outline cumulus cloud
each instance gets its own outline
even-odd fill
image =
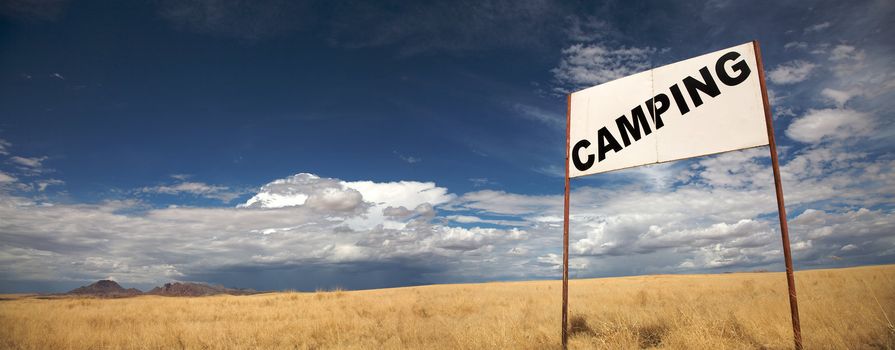
[[[771,82],[780,85],[792,84],[804,81],[808,78],[811,73],[817,66],[816,64],[802,60],[796,60],[778,66],[769,72],[768,77]]]
[[[123,281],[151,283],[265,269],[299,269],[303,271],[336,271],[346,277],[365,266],[380,266],[389,277],[411,273],[414,281],[438,282],[555,277],[561,262],[562,195],[529,195],[487,189],[457,196],[431,182],[399,181],[394,182],[348,181],[301,173],[263,185],[255,196],[235,208],[147,208],[137,201],[111,201],[94,204],[47,203],[7,194],[0,195],[0,257],[5,262],[0,270],[1,279],[89,279],[113,276]],[[572,195],[571,264],[578,277],[613,274],[777,268],[781,261],[775,203],[765,148],[706,157],[676,170],[684,181],[678,186],[660,189],[635,185],[601,187],[577,186]],[[895,228],[890,209],[821,210],[832,201],[864,208],[891,202],[895,180],[890,174],[895,162],[814,147],[784,157],[783,169],[788,207],[797,217],[789,222],[798,265],[838,264],[827,257],[835,253],[847,262],[877,262],[895,258],[895,248],[884,234]],[[341,284],[362,287],[371,284]]]
[[[838,258],[848,260],[853,264],[867,263],[880,256],[886,256],[894,253],[891,240],[892,230],[895,225],[895,213],[883,210],[872,210],[865,208],[854,210],[828,212],[823,210],[810,209],[805,211],[791,221],[792,232],[794,236],[794,244],[809,247],[803,254],[812,258],[809,263],[818,264],[828,261],[834,256]]]
[[[794,120],[786,130],[786,135],[794,140],[806,143],[813,143],[825,140],[840,140],[850,138],[857,138],[870,135],[874,129],[874,121],[870,115],[850,109],[811,109],[805,115]]]
[[[339,264],[394,264],[410,258],[419,266],[442,269],[446,263],[474,266],[482,263],[492,250],[507,251],[529,238],[523,229],[448,226],[435,219],[435,207],[455,198],[447,190],[430,183],[403,181],[396,182],[344,181],[304,173],[267,183],[256,198],[236,208],[177,208],[145,209],[139,201],[109,201],[97,204],[44,203],[4,194],[0,199],[0,255],[4,262],[0,278],[36,280],[104,278],[111,275],[122,281],[154,283],[168,279],[185,278],[231,267],[253,267],[318,266],[322,269]],[[280,197],[299,197],[304,200],[266,201],[274,194]],[[500,273],[496,267],[481,269],[479,273]]]
[[[301,173],[288,178],[276,180],[261,187],[258,193],[239,206],[242,207],[282,208],[282,207],[302,205],[307,199],[310,193],[320,187],[336,187],[337,181],[330,179],[323,179],[313,174]]]
[[[633,185],[608,188],[576,187],[572,194],[571,217],[571,248],[573,255],[590,259],[592,268],[583,273],[614,272],[645,273],[611,263],[636,254],[639,267],[649,266],[650,272],[665,272],[722,269],[776,268],[782,261],[773,185],[767,149],[759,148],[702,158],[679,170],[683,183],[673,187],[656,189]],[[786,199],[790,212],[830,205],[886,205],[894,196],[895,180],[889,170],[895,164],[892,160],[870,158],[865,154],[849,152],[819,146],[802,150],[786,157],[782,166]],[[562,222],[562,197],[521,195],[496,191],[479,191],[463,194],[450,208],[494,215],[519,215],[529,224],[527,230],[531,237],[560,235]],[[832,264],[828,257],[830,251],[854,243],[855,235],[845,226],[831,227],[823,222],[809,222],[803,219],[790,221],[797,261],[801,264],[814,265]],[[890,261],[895,257],[892,242],[872,241],[882,247],[862,256],[863,261]],[[889,218],[893,214],[888,210],[879,210],[865,217],[867,225],[877,224],[876,232],[892,231],[895,227],[890,221],[872,219],[877,216]],[[828,244],[802,235],[808,225],[829,231],[837,240]],[[613,266],[613,270],[600,270],[608,264]],[[476,218],[457,218],[472,221]]]
[[[441,248],[453,250],[473,250],[483,248],[489,251],[493,249],[493,244],[502,241],[514,241],[523,239],[527,235],[525,231],[514,228],[509,230],[504,230],[493,228],[484,228],[476,227],[469,229],[458,227],[450,227],[440,226],[438,232],[438,238],[437,243]]]

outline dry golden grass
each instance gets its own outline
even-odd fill
[[[125,299],[41,299],[20,296],[0,301],[0,349],[300,349],[323,348],[369,349],[392,348],[443,349],[543,349],[560,347],[560,284],[557,280],[528,282],[430,286],[362,291],[345,291],[180,298],[148,296]],[[742,273],[717,275],[678,275],[576,280],[571,282],[572,348],[595,348],[618,349],[652,347],[678,349],[762,348],[779,349],[792,347],[785,277],[780,273]],[[895,265],[845,269],[802,271],[796,275],[806,349],[895,349],[895,329],[887,318],[895,318]]]

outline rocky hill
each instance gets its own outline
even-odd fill
[[[223,286],[192,282],[177,282],[167,283],[162,286],[154,288],[146,293],[134,288],[125,289],[116,282],[109,280],[101,280],[92,284],[80,287],[58,296],[90,296],[106,298],[132,297],[142,295],[179,296],[185,296],[189,297],[225,294],[234,295],[246,295],[258,293],[257,291],[249,289],[235,289],[223,287]]]
[[[70,291],[65,294],[74,295],[86,295],[104,297],[123,297],[134,296],[143,294],[140,290],[133,288],[126,289],[119,285],[117,282],[109,280],[101,280],[89,285],[80,287]]]
[[[257,293],[256,291],[244,289],[233,289],[220,286],[201,283],[185,282],[175,282],[171,283],[167,283],[163,286],[154,288],[145,294],[168,296],[203,296],[223,294],[238,295],[244,295]]]

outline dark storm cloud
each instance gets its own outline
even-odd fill
[[[443,272],[443,268],[425,261],[407,260],[396,262],[373,262],[362,264],[328,264],[306,265],[240,266],[222,267],[183,276],[182,279],[188,281],[192,280],[208,282],[236,288],[250,288],[258,290],[280,290],[293,289],[303,291],[312,291],[320,289],[368,289],[429,284],[437,282],[428,275]]]

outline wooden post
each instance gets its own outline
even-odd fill
[[[780,173],[778,157],[773,128],[773,122],[765,81],[765,75],[758,40],[753,41],[761,88],[771,157],[773,170],[779,218],[781,229],[782,240],[788,286],[790,307],[795,349],[799,350],[803,349],[801,334],[798,308],[796,290],[791,254],[790,242]]]
[[[567,350],[568,342],[568,288],[569,266],[569,216],[570,194],[569,162],[570,158],[570,137],[571,93],[567,98],[567,119],[566,142],[565,175],[564,198],[564,215],[563,238],[563,267],[562,300],[562,348]]]

